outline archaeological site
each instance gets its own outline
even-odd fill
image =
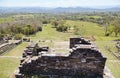
[[[23,53],[22,59],[20,60],[20,64],[18,68],[18,70],[16,70],[15,75],[16,78],[103,78],[104,73],[104,69],[106,60],[106,57],[103,56],[98,48],[97,48],[95,44],[90,41],[85,39],[82,37],[72,37],[74,38],[70,38],[69,53],[68,55],[58,55],[49,48],[51,47],[42,47],[37,44],[32,42],[28,47],[27,46]]]

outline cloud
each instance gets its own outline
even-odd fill
[[[47,6],[57,6],[57,7],[61,6],[65,7],[78,6],[89,6],[87,7],[92,6],[107,6],[116,5],[120,5],[120,0],[52,0],[54,1],[50,1],[43,3],[43,7],[44,5]]]
[[[33,6],[48,7],[69,7],[84,6],[88,6],[86,7],[93,6],[107,6],[110,5],[108,6],[115,5],[113,6],[117,5],[120,5],[120,0],[18,0],[20,1],[16,0],[0,0],[0,6]]]

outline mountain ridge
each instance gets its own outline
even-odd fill
[[[44,7],[0,7],[0,13],[55,13],[68,12],[72,12],[72,13],[76,12],[74,13],[79,12],[92,12],[96,11],[101,12],[111,12],[114,11],[112,12],[116,11],[118,12],[119,11],[120,13],[120,7],[113,7],[101,9],[95,8],[81,7],[58,7],[54,8]]]

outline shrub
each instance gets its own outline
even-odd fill
[[[14,37],[15,40],[21,40],[22,38],[22,34],[16,34]]]

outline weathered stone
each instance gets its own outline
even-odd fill
[[[91,43],[90,41],[86,40],[83,38],[70,38],[70,47],[72,50],[68,56],[54,56],[51,54],[52,52],[49,53],[49,47],[40,47],[36,44],[32,45],[33,46],[28,46],[26,50],[24,50],[25,59],[22,59],[21,62],[21,66],[19,68],[19,73],[23,75],[32,77],[33,76],[38,76],[38,77],[39,78],[39,76],[43,76],[50,78],[51,78],[50,76],[55,76],[65,78],[63,77],[84,78],[103,78],[103,72],[106,60],[106,58],[102,56],[101,52],[97,49],[96,50],[96,46]],[[31,52],[30,54],[28,53]],[[20,77],[15,77],[18,78]],[[26,52],[26,56],[25,54]],[[51,77],[53,78],[55,77]]]

